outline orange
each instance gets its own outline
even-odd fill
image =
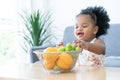
[[[45,49],[44,52],[59,52],[57,50],[59,49],[56,47],[49,47]]]
[[[45,53],[44,55],[43,53],[43,58],[48,61],[53,62],[55,62],[58,57],[59,54],[55,53]]]
[[[72,67],[73,63],[73,59],[71,55],[67,53],[62,53],[61,55],[60,53],[58,60],[57,59],[57,64],[60,68],[65,69],[70,69]]]
[[[58,60],[57,62],[57,66],[58,66],[63,69],[69,69],[70,67],[70,66],[65,64],[62,60]]]
[[[44,68],[51,69],[55,66],[56,62],[57,59],[59,54],[53,53],[49,53],[51,54],[44,53],[46,54],[43,54],[44,61],[43,65],[46,67]]]
[[[54,65],[55,67],[55,62],[46,61],[45,59],[44,63],[44,67],[47,69],[53,69]]]
[[[43,58],[44,60],[43,65],[46,67],[44,68],[51,69],[55,66],[57,58],[58,58],[59,54],[57,53],[49,53],[52,52],[57,52],[57,48],[55,47],[49,47],[45,49],[44,52],[46,53],[43,54]]]

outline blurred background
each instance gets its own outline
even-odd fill
[[[23,12],[23,10],[29,13],[31,13],[39,9],[40,10],[44,12],[49,11],[52,13],[53,26],[52,31],[55,35],[57,39],[56,41],[52,41],[51,43],[56,43],[60,41],[62,41],[64,29],[68,26],[74,25],[75,16],[83,9],[89,6],[102,6],[106,9],[111,20],[110,23],[120,23],[120,15],[119,5],[120,1],[118,0],[0,0],[0,65],[2,65],[11,62],[25,63],[29,63],[30,61],[29,57],[29,53],[25,53],[23,49],[22,50],[21,45],[22,43],[24,47],[24,43],[21,35],[20,34],[24,28],[23,22],[21,21],[20,14],[24,13]]]

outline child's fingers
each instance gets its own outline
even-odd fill
[[[86,42],[82,40],[76,40],[75,43],[76,46],[87,50],[89,46],[89,42]]]
[[[60,47],[61,45],[65,45],[64,44],[63,42],[59,42]]]
[[[62,42],[60,42],[55,46],[59,47],[60,46],[64,46],[64,43]]]
[[[73,40],[73,45],[79,47],[81,47],[81,41],[77,40],[75,40],[74,42]]]
[[[73,43],[74,46],[78,46],[78,40],[74,40]]]

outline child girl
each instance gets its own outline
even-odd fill
[[[82,10],[76,17],[76,21],[74,29],[74,33],[77,39],[73,43],[74,45],[79,47],[82,48],[81,53],[78,58],[78,65],[88,65],[92,66],[97,65],[103,65],[104,61],[105,49],[105,45],[104,41],[99,38],[102,34],[103,35],[107,34],[107,30],[109,27],[109,23],[108,23],[110,20],[108,15],[107,14],[107,13],[103,7],[98,7],[94,6],[96,7],[89,7],[85,9]],[[61,41],[58,46],[64,45],[63,41],[62,43]]]
[[[76,35],[77,40],[75,40],[73,44],[78,47],[82,48],[81,54],[79,55],[78,60],[78,65],[94,65],[92,66],[97,65],[103,65],[105,52],[105,45],[104,41],[99,38],[100,36],[106,34],[107,32],[108,27],[109,29],[109,23],[108,23],[110,20],[108,15],[107,14],[107,13],[103,7],[98,7],[94,6],[96,7],[89,7],[81,11],[76,17],[76,21],[74,31],[75,37]]]

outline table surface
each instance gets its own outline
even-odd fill
[[[86,66],[75,67],[73,70],[73,71],[66,73],[62,73],[54,74],[46,73],[39,63],[35,64],[13,64],[15,65],[11,64],[13,65],[0,66],[0,80],[120,80],[120,68],[110,67],[106,67],[98,66],[94,67]]]

